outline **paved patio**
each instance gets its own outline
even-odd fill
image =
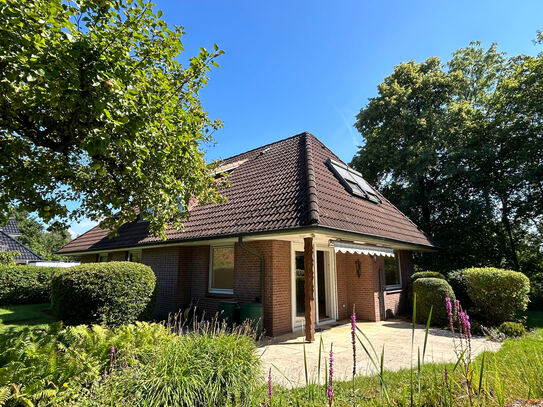
[[[274,380],[286,385],[305,385],[303,349],[304,336],[303,332],[299,331],[272,339],[264,338],[258,351],[261,356],[266,374],[271,366]],[[380,322],[359,322],[358,327],[367,335],[380,357],[381,350],[384,346],[384,364],[386,370],[397,370],[410,367],[411,351],[411,323],[403,320],[389,320]],[[321,336],[326,352],[327,358],[331,343],[333,343],[335,363],[334,367],[335,377],[339,379],[350,379],[352,375],[352,351],[350,325],[349,321],[341,321],[333,325],[321,327],[321,332],[317,331],[315,343],[305,344],[309,377],[316,381],[317,377],[318,348]],[[425,362],[451,362],[457,361],[449,331],[430,328],[426,352]],[[367,375],[376,372],[369,359],[357,340],[357,371],[359,375]],[[473,357],[485,350],[497,351],[502,344],[489,341],[482,337],[475,337],[471,340]],[[417,352],[417,347],[423,348],[425,330],[425,326],[417,324],[415,332],[415,344],[412,364],[416,366]],[[321,382],[324,376],[324,361],[321,361]],[[284,378],[272,365],[278,368],[288,379]]]

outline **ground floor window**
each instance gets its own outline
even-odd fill
[[[106,253],[103,253],[99,254],[98,258],[98,262],[107,262],[108,260],[108,254]]]
[[[399,257],[396,251],[394,257],[390,257],[386,256],[384,261],[385,265],[384,267],[385,281],[386,290],[387,289],[401,288],[402,284],[401,278],[400,265]]]
[[[209,288],[209,292],[212,293],[233,294],[234,290],[234,246],[222,246],[220,247],[212,247],[210,255],[210,265]]]
[[[130,251],[128,254],[128,256],[127,260],[131,262],[134,262],[141,263],[141,257],[142,259],[141,250],[134,250],[136,251]]]

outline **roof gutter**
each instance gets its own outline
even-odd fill
[[[263,303],[264,289],[264,280],[263,276],[264,272],[264,258],[262,254],[257,251],[246,246],[243,240],[243,236],[239,234],[238,238],[238,242],[239,246],[248,252],[259,258],[259,268],[260,266],[259,275],[260,295],[259,299],[257,296],[256,302]]]

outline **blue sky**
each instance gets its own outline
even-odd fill
[[[225,127],[215,134],[217,145],[208,149],[209,159],[224,158],[307,130],[313,133],[345,161],[350,161],[362,139],[353,127],[355,114],[375,95],[377,85],[402,61],[421,61],[432,56],[438,56],[444,61],[448,60],[454,50],[468,45],[470,41],[481,40],[485,46],[497,41],[501,50],[513,55],[521,53],[536,54],[541,48],[533,44],[537,29],[543,29],[543,1],[400,1],[267,1],[155,0],[167,23],[184,26],[186,33],[183,39],[187,58],[197,53],[200,47],[212,48],[215,42],[227,53],[218,60],[221,67],[211,72],[209,85],[201,92],[203,104],[212,118],[221,118]],[[74,233],[81,234],[94,224],[84,221],[71,227]]]

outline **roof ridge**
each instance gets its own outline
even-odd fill
[[[305,146],[304,150],[306,154],[305,158],[306,160],[306,177],[307,187],[308,209],[308,224],[319,224],[319,210],[317,193],[316,188],[316,182],[313,161],[313,155],[311,138],[315,136],[308,132],[303,132]]]
[[[259,146],[246,151],[241,152],[237,154],[224,158],[219,158],[213,161],[223,162],[234,158],[239,156],[253,152],[285,141],[311,133],[304,131],[304,132],[293,135],[288,137]]]

